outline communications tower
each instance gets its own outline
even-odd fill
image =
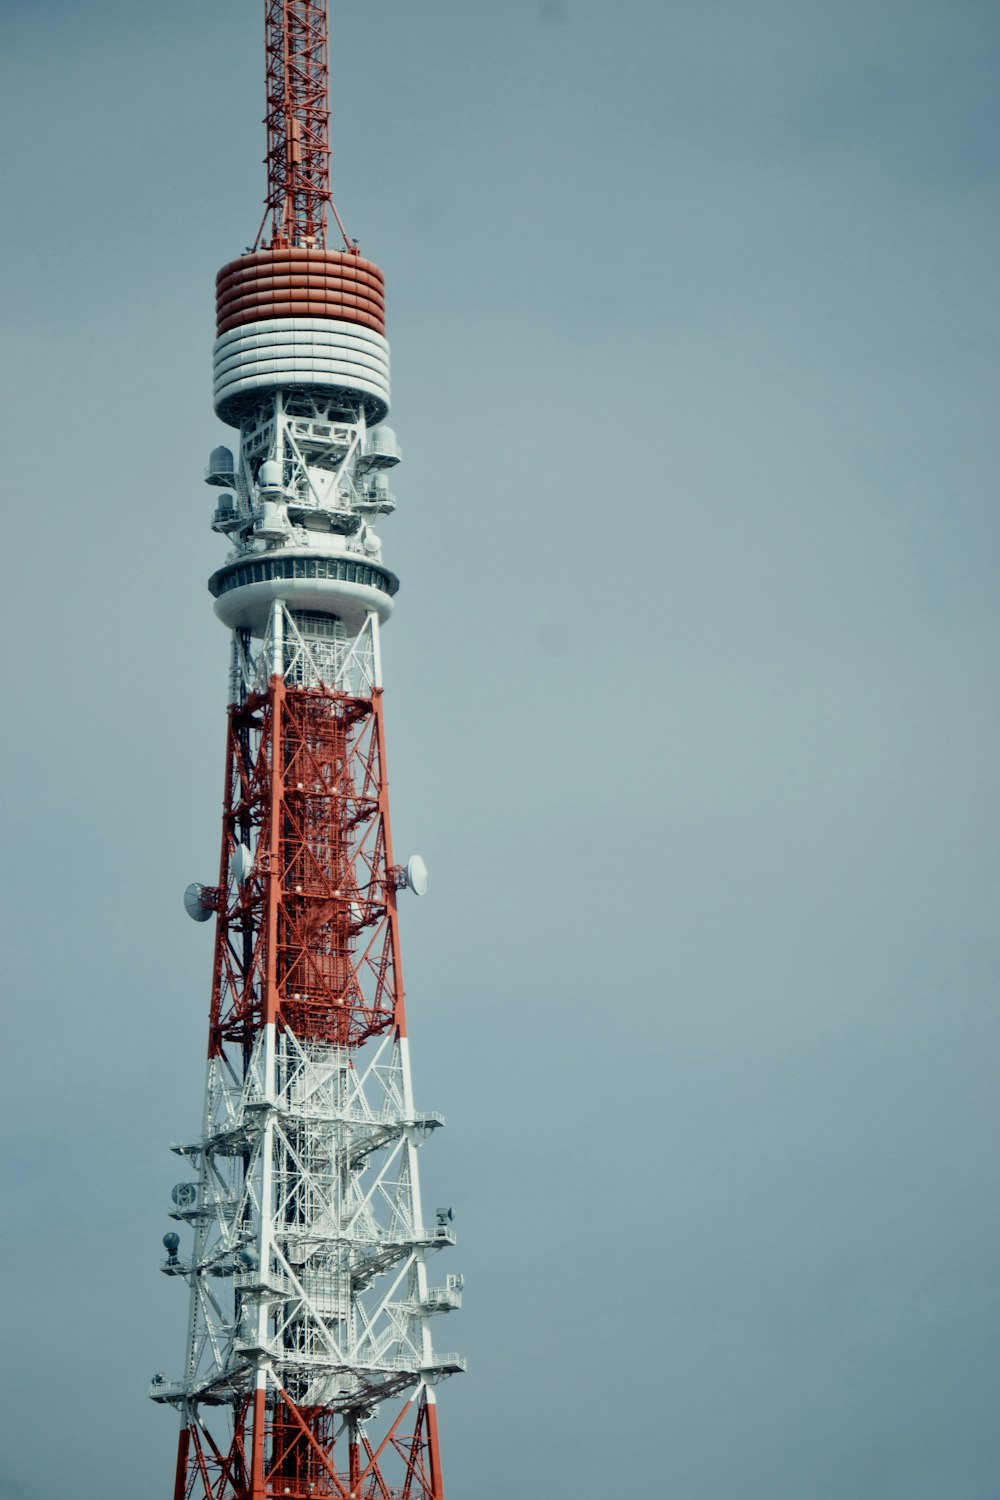
[[[433,1320],[461,1304],[461,1277],[430,1277],[435,1252],[455,1242],[448,1208],[426,1216],[419,1187],[418,1148],[443,1120],[415,1107],[410,1072],[397,914],[398,891],[424,889],[427,875],[419,858],[396,864],[390,829],[379,637],[399,585],[383,560],[375,522],[395,507],[388,476],[401,455],[389,427],[389,349],[385,337],[383,275],[347,237],[330,195],[326,0],[265,0],[268,198],[254,248],[218,272],[214,410],[239,436],[238,451],[214,449],[206,480],[222,489],[212,523],[231,549],[208,583],[232,646],[221,861],[216,885],[189,886],[184,903],[195,920],[216,920],[204,1118],[199,1137],[173,1146],[189,1173],[175,1188],[163,1270],[190,1287],[186,1358],[179,1380],[156,1376],[151,1395],[181,1415],[174,1500],[313,1500],[443,1500],[434,1386],[465,1363],[433,1343]],[[343,248],[326,247],[328,213],[335,221]]]

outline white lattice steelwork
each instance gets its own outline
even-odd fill
[[[464,1367],[457,1355],[435,1353],[429,1317],[459,1304],[458,1288],[430,1289],[426,1266],[428,1255],[455,1242],[446,1220],[423,1223],[416,1156],[420,1143],[443,1122],[440,1116],[414,1110],[406,1042],[391,1032],[361,1050],[307,1042],[267,1025],[244,1067],[225,1054],[210,1060],[203,1136],[173,1148],[197,1169],[197,1176],[175,1187],[173,1216],[194,1231],[190,1256],[168,1255],[164,1270],[188,1279],[193,1293],[186,1369],[181,1383],[153,1385],[157,1400],[237,1403],[253,1389],[259,1370],[302,1406],[336,1406],[360,1422],[401,1391]]]

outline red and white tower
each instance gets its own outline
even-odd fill
[[[397,892],[425,888],[421,860],[396,864],[390,830],[379,638],[397,588],[373,523],[395,507],[388,475],[401,456],[390,428],[383,274],[345,236],[330,195],[326,0],[266,0],[268,193],[256,247],[219,271],[214,362],[215,411],[240,434],[238,453],[216,448],[206,478],[223,489],[212,523],[231,549],[209,582],[217,615],[233,634],[221,861],[217,885],[189,887],[185,905],[197,920],[216,919],[204,1119],[199,1138],[173,1146],[190,1172],[175,1188],[163,1270],[191,1288],[186,1357],[179,1380],[156,1377],[151,1396],[178,1409],[181,1423],[174,1500],[308,1500],[443,1500],[434,1386],[464,1362],[435,1348],[433,1318],[461,1304],[461,1277],[428,1275],[433,1253],[455,1242],[448,1209],[426,1218],[419,1187],[418,1147],[443,1120],[415,1108],[410,1073],[397,915]],[[328,210],[341,231],[343,250],[325,246]]]

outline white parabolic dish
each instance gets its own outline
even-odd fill
[[[407,863],[406,869],[407,885],[416,895],[421,896],[426,893],[428,881],[428,874],[426,864],[420,856],[415,854],[411,856]]]

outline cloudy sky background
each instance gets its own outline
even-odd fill
[[[672,1500],[995,1500],[1000,1491],[997,1110],[998,744],[996,554],[997,7],[982,0],[530,0],[334,3],[335,185],[342,216],[389,279],[401,509],[383,533],[404,585],[385,645],[396,844],[426,856],[434,883],[404,923],[418,1099],[450,1122],[423,1158],[427,1198],[454,1204],[467,1306],[442,1339],[468,1353],[471,1372],[441,1391],[449,1500],[640,1494]],[[1,0],[0,98],[5,146],[5,745],[6,1115],[1,1500],[169,1495],[176,1423],[145,1398],[149,1375],[181,1365],[186,1297],[156,1270],[177,1163],[166,1145],[198,1129],[211,939],[183,916],[182,887],[216,868],[227,645],[204,586],[221,553],[200,475],[221,430],[210,403],[213,277],[255,235],[263,186],[261,5]]]

